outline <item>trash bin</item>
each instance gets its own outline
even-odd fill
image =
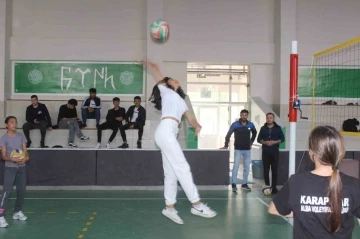
[[[253,178],[258,179],[264,179],[263,163],[262,160],[253,160],[251,161],[252,167],[252,174]]]

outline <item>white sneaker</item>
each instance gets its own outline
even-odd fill
[[[13,218],[14,220],[18,220],[23,221],[27,220],[27,217],[22,213],[24,212],[21,211],[14,213]]]
[[[101,144],[99,142],[95,147],[95,149],[100,149],[101,148]]]
[[[207,218],[212,218],[216,216],[217,214],[218,213],[214,211],[209,207],[205,204],[201,203],[197,209],[194,205],[191,209],[191,213],[195,215]]]
[[[106,146],[107,149],[111,149],[110,144],[111,143],[107,143]]]
[[[88,139],[89,141],[89,137],[83,135],[83,136],[80,137],[80,141],[83,142],[87,141]]]
[[[0,228],[5,228],[9,226],[4,217],[0,217]]]
[[[178,214],[177,210],[173,209],[171,209],[165,208],[164,210],[163,208],[162,214],[170,219],[176,223],[180,224],[184,224],[183,220],[178,216]]]

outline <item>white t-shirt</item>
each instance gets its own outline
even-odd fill
[[[158,87],[159,88],[162,99],[162,114],[161,118],[168,117],[173,117],[176,119],[180,122],[183,114],[188,110],[188,108],[185,101],[180,97],[178,93],[164,85],[159,84]]]
[[[138,108],[135,107],[134,110],[133,115],[131,121],[132,122],[136,122],[136,120],[138,117],[139,112]]]
[[[91,100],[90,102],[90,106],[91,108],[95,108],[96,106],[96,104],[94,100]]]

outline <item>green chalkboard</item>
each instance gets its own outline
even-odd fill
[[[22,94],[26,93],[33,94],[88,94],[89,88],[96,88],[98,94],[125,95],[139,95],[143,94],[144,88],[144,74],[142,65],[134,63],[114,63],[92,62],[38,62],[31,61],[31,62],[17,61],[13,63],[13,94]]]
[[[360,68],[333,68],[316,68],[316,76],[315,93],[315,97],[323,97],[346,98],[360,98]],[[313,89],[312,74],[312,70],[310,66],[303,66],[299,67],[298,78],[298,91],[300,97],[313,97]]]

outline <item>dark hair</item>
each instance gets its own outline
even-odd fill
[[[244,109],[242,110],[241,110],[240,114],[243,113],[249,114],[249,111],[245,109]]]
[[[8,116],[7,118],[6,116],[5,123],[5,124],[9,124],[8,123],[11,119],[15,119],[17,122],[17,118],[14,116]]]
[[[167,82],[172,78],[168,77],[164,77],[160,82],[153,87],[153,90],[149,100],[150,101],[155,104],[155,108],[159,110],[163,109],[162,108],[161,100],[161,96],[160,91],[158,87],[158,84],[162,84],[165,83],[167,87],[173,90],[175,89]],[[176,91],[182,99],[185,99],[186,96],[180,86]]]
[[[38,99],[38,96],[37,95],[33,95],[29,98],[33,99],[34,98]]]
[[[270,112],[265,115],[267,116],[268,115],[272,115],[274,117],[276,116],[271,112]]]
[[[333,172],[329,183],[328,190],[329,205],[331,212],[329,215],[328,221],[330,232],[333,233],[339,230],[341,226],[342,195],[342,182],[339,174],[338,167],[345,154],[345,150],[343,138],[340,134],[334,127],[330,126],[319,126],[311,131],[309,138],[309,145],[310,157],[313,161],[315,157],[323,165],[332,166]]]
[[[113,100],[113,102],[116,101],[120,102],[120,99],[118,97],[114,97]]]
[[[136,100],[140,100],[141,102],[141,97],[139,96],[135,96],[134,98],[134,102]]]
[[[70,99],[68,102],[68,104],[72,105],[77,106],[78,103],[76,99]]]
[[[90,88],[89,91],[91,93],[96,93],[96,89],[94,88]]]

